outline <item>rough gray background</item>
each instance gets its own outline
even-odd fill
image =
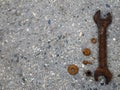
[[[0,90],[120,90],[120,0],[0,0]],[[98,31],[96,25],[93,20],[93,16],[99,8],[102,12],[102,16],[108,12],[112,12],[113,17],[113,21],[108,30],[107,36],[108,44],[108,62],[109,68],[113,74],[112,80],[109,85],[105,85],[103,77],[100,78],[99,82],[95,82],[93,77],[86,77],[85,72],[88,69],[94,72],[97,66],[98,54],[98,44],[92,44],[89,40],[93,37],[97,37]],[[76,64],[79,68],[79,73],[74,76],[69,75],[66,68],[71,64]],[[87,48],[85,47],[91,48],[92,54],[87,57],[82,54],[82,49]],[[88,60],[94,63],[92,65],[88,65],[84,66],[82,63],[83,60]],[[92,60],[94,56],[97,60]]]

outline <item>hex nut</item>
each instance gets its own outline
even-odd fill
[[[78,73],[79,69],[75,64],[71,64],[73,65],[69,65],[68,68],[68,73],[72,75],[74,75]]]
[[[83,51],[83,54],[87,56],[89,56],[91,54],[91,50],[89,48],[85,48]]]

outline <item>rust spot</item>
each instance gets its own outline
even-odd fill
[[[91,41],[94,45],[97,41],[97,39],[96,38],[92,38]]]
[[[74,75],[78,73],[79,69],[75,64],[71,64],[73,65],[69,65],[68,68],[68,73],[72,75]]]
[[[85,64],[83,65],[92,64],[92,62],[85,60],[81,63]]]
[[[89,48],[85,48],[83,51],[83,54],[87,56],[89,56],[91,54],[91,50]]]

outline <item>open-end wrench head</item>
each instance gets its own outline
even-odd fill
[[[104,76],[106,80],[105,83],[107,84],[111,81],[112,77],[112,75],[110,71],[106,68],[100,68],[98,67],[94,74],[94,77],[97,82],[99,80],[97,79],[101,76]]]
[[[107,14],[106,18],[101,18],[101,11],[99,9],[95,14],[93,18],[98,27],[102,27],[107,28],[110,23],[111,25],[112,20],[112,16],[111,13],[107,13]]]

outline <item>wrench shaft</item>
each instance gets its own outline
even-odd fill
[[[98,39],[99,41],[99,67],[107,67],[107,47],[106,44],[107,46],[106,42],[107,44],[106,37],[106,29],[103,27],[99,29]]]

